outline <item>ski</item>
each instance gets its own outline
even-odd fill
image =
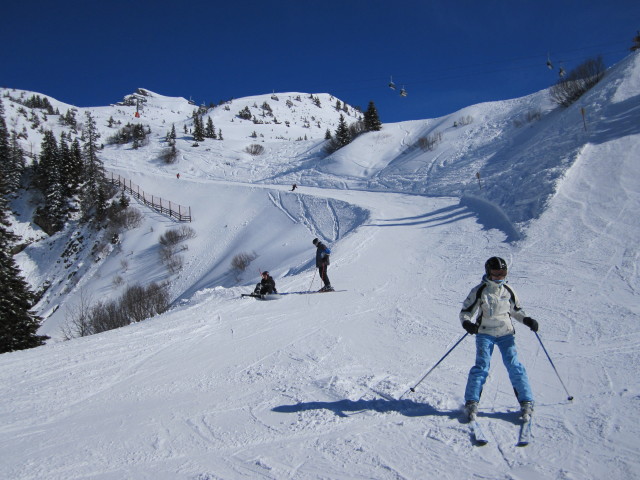
[[[480,446],[484,446],[488,443],[488,439],[484,433],[480,425],[474,415],[474,417],[469,422],[471,429],[476,445]]]
[[[530,443],[531,439],[531,428],[532,420],[530,416],[528,419],[523,419],[520,425],[519,435],[518,440],[517,446],[526,446]]]
[[[308,294],[327,293],[340,292],[344,292],[348,290],[344,289],[341,289],[341,290],[321,291],[306,291],[286,292],[280,293],[280,295],[284,295],[301,294],[299,295]]]
[[[258,294],[253,293],[249,294],[241,294],[241,297],[250,297],[255,298],[261,300],[275,300],[280,298],[278,294]]]

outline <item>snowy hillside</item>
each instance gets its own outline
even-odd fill
[[[134,119],[135,106],[92,107],[104,138],[113,134],[107,119],[150,125],[150,144],[140,147],[106,145],[101,155],[108,170],[163,198],[191,207],[195,236],[184,243],[182,270],[171,274],[159,261],[159,235],[178,224],[140,204],[144,224],[124,234],[120,243],[93,255],[90,242],[81,242],[68,264],[60,260],[74,229],[51,239],[27,224],[29,199],[17,199],[15,228],[38,240],[15,257],[33,286],[52,285],[36,308],[47,318],[40,330],[53,338],[46,347],[0,355],[0,378],[5,388],[0,404],[0,477],[15,479],[387,479],[460,478],[535,479],[634,478],[640,475],[639,429],[628,417],[640,407],[638,269],[640,229],[640,56],[635,53],[611,69],[600,83],[568,110],[554,109],[545,90],[520,99],[471,106],[443,118],[387,124],[328,157],[322,149],[325,129],[334,130],[340,114],[331,96],[288,93],[238,99],[207,112],[224,140],[208,139],[193,147],[190,102],[145,91],[141,119]],[[484,448],[475,445],[461,412],[466,376],[474,358],[474,339],[466,337],[413,393],[407,391],[464,335],[458,319],[461,302],[482,277],[484,260],[493,254],[506,258],[510,266],[509,282],[517,291],[528,314],[540,322],[539,334],[569,392],[565,391],[536,336],[521,324],[516,327],[519,354],[529,373],[536,401],[532,444],[517,448],[517,403],[497,353],[481,400],[479,417],[490,440]],[[127,284],[169,280],[174,307],[167,313],[126,328],[64,342],[60,330],[69,311],[82,297],[115,298]],[[38,152],[40,135],[14,101],[21,92],[1,90],[9,127],[29,130],[24,150]],[[330,243],[333,253],[329,273],[337,293],[297,294],[321,287],[314,269],[314,236]],[[271,303],[241,298],[267,269],[284,295]],[[173,123],[178,133],[179,161],[168,165],[158,159]],[[255,123],[236,116],[246,106],[259,119],[266,101],[279,123]],[[243,274],[230,270],[232,256],[253,251],[257,257]],[[59,133],[63,128],[53,114],[42,121]],[[265,152],[255,157],[245,150],[251,144],[263,144]],[[62,113],[72,107],[50,100]]]

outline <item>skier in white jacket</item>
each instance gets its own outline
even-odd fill
[[[459,316],[463,327],[469,334],[476,335],[476,361],[469,373],[465,393],[465,410],[471,419],[475,417],[483,387],[489,373],[491,357],[495,344],[499,349],[517,398],[521,406],[522,415],[532,415],[534,400],[525,368],[518,360],[515,342],[515,330],[512,318],[522,323],[537,333],[539,323],[526,315],[513,288],[505,284],[508,271],[506,262],[501,257],[490,257],[485,264],[485,274],[480,284],[473,288],[465,300]]]

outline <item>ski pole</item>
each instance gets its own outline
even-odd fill
[[[427,376],[447,357],[464,339],[469,333],[465,333],[443,356],[415,385],[401,395],[399,399],[400,399],[405,395],[410,392],[415,392],[415,388],[426,379]]]
[[[310,293],[314,280],[315,280],[316,270],[317,269],[314,269],[314,273],[311,284],[310,285],[308,290]]]
[[[564,389],[568,396],[567,400],[572,401],[574,397],[570,395],[556,368],[544,345],[537,332],[534,332],[544,351],[556,374]]]

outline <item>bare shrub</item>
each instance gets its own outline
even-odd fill
[[[141,225],[144,217],[140,210],[133,207],[127,207],[121,214],[122,222],[122,226],[126,229],[130,230],[131,229],[136,228]]]
[[[419,138],[417,143],[420,148],[425,151],[429,151],[434,150],[436,145],[442,141],[442,132],[437,132],[424,137]]]
[[[245,150],[248,153],[255,156],[260,155],[265,152],[263,151],[265,150],[263,146],[258,144],[253,144],[246,147]]]
[[[87,336],[93,334],[91,323],[91,304],[92,300],[91,296],[87,294],[86,290],[81,289],[78,303],[67,308],[66,313],[66,318],[64,324],[60,327],[64,339],[69,340],[73,338]]]
[[[123,285],[124,284],[124,280],[122,276],[118,275],[117,275],[113,278],[112,282],[114,286],[118,287]]]
[[[168,290],[166,284],[153,283],[145,287],[137,285],[128,288],[118,300],[101,302],[91,305],[91,298],[81,291],[80,302],[69,309],[69,316],[66,323],[61,329],[65,339],[86,336],[122,327],[134,322],[138,322],[165,312],[170,306]]]
[[[232,258],[231,265],[234,270],[241,271],[245,271],[249,264],[258,256],[254,252],[250,254],[245,252],[236,255]]]
[[[165,261],[165,264],[170,273],[173,274],[177,273],[183,268],[184,264],[184,260],[182,256],[174,254]]]
[[[115,229],[125,228],[126,229],[132,229],[137,227],[142,223],[143,217],[142,213],[137,209],[133,207],[123,207],[121,201],[110,205],[107,211],[107,216],[110,225]]]
[[[125,292],[120,299],[120,306],[122,313],[129,323],[134,322],[138,322],[162,313],[166,311],[169,307],[169,297],[166,285],[152,283],[145,288],[138,285],[129,287]]]
[[[351,124],[350,124],[348,128],[350,137],[352,141],[356,138],[362,134],[367,132],[367,129],[365,124],[363,120],[359,120],[355,122]]]
[[[170,229],[161,235],[159,239],[159,243],[164,246],[171,247],[175,246],[182,240],[179,231],[176,229]]]
[[[513,123],[515,127],[519,128],[523,126],[528,123],[532,123],[537,121],[541,119],[542,113],[538,108],[533,110],[529,110],[524,117],[514,119]]]
[[[172,145],[162,151],[159,157],[161,161],[162,161],[166,164],[172,164],[176,162],[178,158],[178,151],[175,145]]]
[[[177,246],[180,242],[196,237],[196,233],[194,229],[186,225],[183,225],[178,228],[168,230],[160,236],[159,242],[161,246],[159,253],[162,262],[172,274],[177,272],[184,266],[184,259],[176,253],[178,251]],[[187,250],[186,245],[180,250]]]
[[[454,122],[454,126],[463,126],[471,124],[474,120],[472,116],[468,115],[467,116],[463,116]]]
[[[180,227],[168,230],[160,236],[159,243],[164,246],[173,247],[183,241],[190,239],[195,238],[196,234],[195,230],[191,227],[187,225],[181,225]]]
[[[182,225],[178,228],[178,232],[182,240],[186,240],[191,239],[196,237],[196,233],[194,229],[191,227],[187,225]]]
[[[112,300],[111,302],[100,302],[92,307],[91,312],[91,319],[92,333],[95,334],[122,327],[127,325],[130,323],[126,317],[120,303]]]
[[[601,55],[595,59],[589,59],[574,69],[565,77],[560,79],[550,90],[550,94],[553,101],[561,106],[568,107],[576,101],[585,93],[599,82],[603,78],[605,71],[605,67]]]

